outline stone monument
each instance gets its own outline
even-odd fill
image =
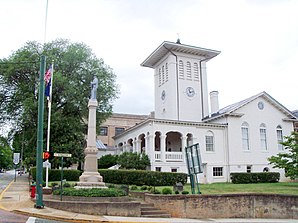
[[[78,182],[76,188],[107,188],[104,183],[102,177],[98,171],[97,151],[96,144],[96,110],[98,103],[96,98],[96,94],[98,86],[98,80],[95,75],[91,85],[91,96],[89,100],[88,106],[89,110],[88,124],[87,145],[84,152],[85,154],[84,171],[80,177]]]

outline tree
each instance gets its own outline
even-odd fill
[[[113,166],[117,164],[118,155],[117,155],[108,154],[103,156],[98,159],[98,168],[101,169],[106,169]]]
[[[0,137],[0,170],[3,169],[8,169],[12,167],[13,160],[12,151],[7,141],[7,139],[1,136]]]
[[[111,115],[113,100],[117,98],[118,92],[118,87],[115,82],[116,76],[110,67],[104,64],[103,60],[97,58],[89,47],[82,43],[72,43],[67,40],[59,39],[52,42],[42,45],[36,42],[28,42],[21,48],[7,58],[0,60],[0,127],[9,122],[12,128],[9,134],[9,140],[13,140],[13,148],[18,152],[23,145],[24,153],[25,163],[35,164],[36,145],[37,135],[36,131],[37,127],[38,86],[39,76],[38,74],[40,65],[39,61],[41,54],[47,56],[47,65],[50,65],[54,60],[54,75],[52,101],[50,146],[54,152],[61,152],[72,153],[72,158],[64,165],[68,166],[83,159],[83,149],[85,145],[85,134],[87,134],[88,100],[90,96],[90,84],[95,73],[99,81],[99,86],[97,90],[97,98],[99,105],[97,108],[97,126],[99,126],[105,119]],[[47,109],[45,109],[44,126],[44,141],[46,141],[47,117]],[[54,162],[54,166],[59,165]],[[47,103],[45,99],[45,108]]]
[[[276,168],[280,168],[285,170],[285,176],[289,177],[292,179],[297,179],[298,177],[298,132],[291,132],[293,133],[289,136],[284,137],[287,140],[281,143],[285,148],[285,150],[288,152],[276,154],[278,155],[276,156],[272,156],[268,159],[270,163],[274,165],[273,167]]]
[[[128,169],[145,170],[150,164],[150,160],[147,154],[141,153],[123,152],[125,153],[120,154],[118,157],[117,163],[119,164],[121,169]]]

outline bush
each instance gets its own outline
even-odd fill
[[[162,194],[172,194],[172,189],[168,188],[163,188],[162,190]]]
[[[83,171],[75,170],[63,170],[63,178],[67,180],[68,181],[79,181],[79,178],[82,172]],[[61,179],[61,170],[55,169],[49,169],[49,181],[60,181]],[[31,174],[33,180],[36,181],[36,167],[32,167],[30,170],[30,174]],[[46,175],[45,173],[46,169],[47,168],[43,168],[43,179],[45,182]]]
[[[138,190],[138,187],[136,185],[132,185],[130,188],[130,190]]]
[[[250,173],[246,173],[240,172],[242,173],[231,173],[231,177],[232,183],[237,184],[259,183],[271,183],[278,182],[280,177],[280,174],[277,172],[268,172]]]
[[[103,169],[99,170],[99,171],[102,176],[103,176],[104,182],[109,183],[119,184],[134,185],[141,186],[145,185],[152,186],[163,186],[174,185],[179,182],[183,183],[184,185],[187,181],[187,174],[183,173],[161,172],[152,171],[136,170],[117,170]]]
[[[182,194],[186,195],[184,194],[189,194],[189,192],[187,191],[182,191]]]
[[[175,191],[175,194],[179,194],[179,191]]]
[[[75,196],[94,197],[115,197],[124,196],[126,195],[124,191],[117,189],[114,188],[110,189],[102,189],[98,188],[86,189],[78,189],[70,188],[66,188],[62,190],[62,195],[67,196]],[[60,190],[56,190],[52,192],[54,195],[58,195],[60,194]]]
[[[147,154],[132,152],[125,152],[121,154],[118,157],[117,163],[119,164],[121,169],[131,169],[142,170],[146,170],[147,166],[151,165],[150,164],[150,160],[148,155]]]
[[[53,187],[57,186],[59,184],[55,182],[52,182],[51,185]]]
[[[108,154],[103,156],[98,159],[98,168],[101,169],[106,169],[113,166],[117,164],[118,155],[114,155]]]
[[[142,185],[140,189],[143,190],[147,190],[147,186],[145,185],[143,185],[143,187]]]
[[[64,187],[68,188],[72,186],[71,185],[70,183],[64,183],[63,186]]]

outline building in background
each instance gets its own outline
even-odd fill
[[[113,138],[113,137],[138,124],[148,118],[149,118],[149,115],[143,115],[125,114],[113,113],[111,117],[106,120],[100,127],[99,135],[97,137],[97,142],[98,146],[97,147],[99,150],[98,157],[109,154],[116,154],[117,152],[115,148],[115,144]]]
[[[102,136],[106,137],[103,142],[111,146],[115,145],[118,151],[130,151],[148,154],[151,161],[151,170],[167,172],[187,172],[185,153],[185,146],[199,143],[203,165],[203,173],[199,175],[200,182],[209,183],[230,181],[230,172],[248,172],[277,171],[281,173],[281,180],[286,180],[283,170],[275,169],[268,162],[267,158],[281,152],[286,152],[281,144],[284,136],[290,135],[294,128],[294,124],[298,119],[286,108],[267,93],[262,92],[219,110],[218,91],[213,91],[208,94],[207,83],[207,62],[219,55],[219,51],[181,44],[179,40],[175,43],[165,41],[150,54],[141,65],[154,69],[155,99],[155,107],[154,116],[142,119],[138,125],[130,123],[130,128],[122,128],[127,124],[118,125],[125,116],[114,120],[102,127]],[[114,143],[107,135],[114,135]],[[108,133],[110,125],[113,132]]]

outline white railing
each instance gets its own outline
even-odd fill
[[[165,152],[165,162],[172,162],[170,161],[177,162],[183,162],[183,156],[182,152]],[[155,160],[156,161],[162,161],[161,152],[159,151],[155,151],[155,156],[154,154]]]
[[[155,161],[161,161],[161,152],[155,152]]]
[[[183,157],[182,152],[165,152],[165,157],[166,161],[183,161]]]

